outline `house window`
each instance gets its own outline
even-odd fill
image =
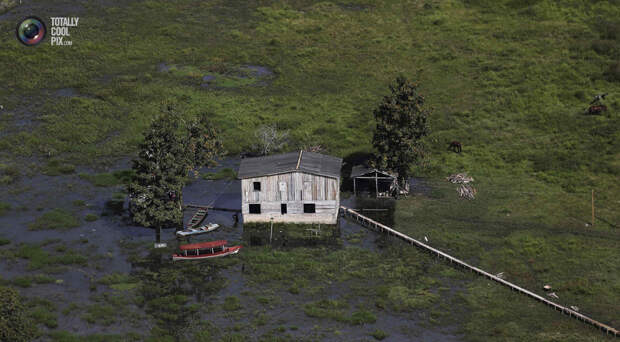
[[[254,191],[261,191],[261,183],[259,182],[253,182],[253,187]]]
[[[252,214],[260,214],[261,212],[261,205],[259,204],[249,204],[249,213]]]
[[[287,205],[286,203],[282,203],[281,206],[281,213],[282,215],[287,214]]]
[[[315,213],[316,211],[315,204],[311,203],[313,204],[304,204],[304,213]]]

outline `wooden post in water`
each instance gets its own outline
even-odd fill
[[[375,169],[375,177],[376,193],[376,198],[380,197],[378,195],[378,173]]]
[[[270,237],[270,244],[272,243],[273,227],[273,216],[271,219]]]

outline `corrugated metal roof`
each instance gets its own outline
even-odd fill
[[[311,152],[300,151],[276,155],[262,157],[242,159],[238,173],[238,177],[242,179],[298,171],[324,176],[336,178],[340,178],[340,171],[343,159],[335,157]]]
[[[352,178],[362,176],[371,173],[377,172],[385,176],[390,177],[396,178],[397,177],[393,174],[387,171],[383,171],[372,168],[365,165],[357,165],[352,168],[351,176],[350,177]]]

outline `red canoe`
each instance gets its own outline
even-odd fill
[[[226,247],[227,240],[220,240],[218,241],[214,241],[197,243],[181,245],[180,248],[181,252],[172,255],[173,261],[180,260],[196,260],[212,258],[230,255],[238,253],[242,246],[234,246]]]

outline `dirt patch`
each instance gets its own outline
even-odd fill
[[[430,183],[430,182],[423,178],[422,178],[412,177],[414,178],[410,178],[410,195],[420,194],[426,196],[430,196],[432,191],[432,187]]]
[[[344,10],[353,11],[362,11],[369,10],[371,9],[371,5],[358,4],[344,3],[339,3],[338,6]]]
[[[255,65],[228,66],[206,67],[197,67],[189,65],[176,65],[163,62],[158,64],[156,68],[159,74],[167,75],[172,77],[185,79],[192,84],[197,84],[203,88],[222,89],[230,89],[248,86],[266,86],[275,77],[275,73],[269,68],[265,66]]]
[[[159,63],[157,67],[158,72],[166,72],[170,71],[170,67],[165,63]]]
[[[80,95],[78,91],[74,88],[60,88],[62,89],[55,90],[53,93],[54,96],[61,97],[79,97]]]

